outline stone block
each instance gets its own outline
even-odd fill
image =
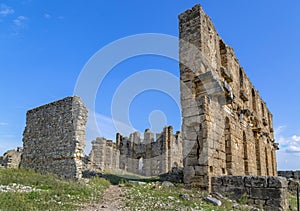
[[[244,187],[244,178],[241,176],[224,176],[223,179],[223,184],[224,186],[233,187]]]
[[[211,177],[211,182],[212,186],[223,186],[223,181],[222,177]]]
[[[267,177],[259,176],[245,176],[244,178],[244,182],[246,187],[255,187],[253,188],[267,187]]]
[[[263,199],[265,200],[270,198],[266,188],[256,188],[252,187],[251,189],[250,187],[250,197],[254,199]]]
[[[268,187],[273,188],[284,188],[288,187],[288,183],[286,179],[287,178],[279,177],[268,177]]]

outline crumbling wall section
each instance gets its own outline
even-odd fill
[[[289,209],[288,203],[287,180],[282,177],[253,176],[222,176],[220,177],[212,177],[211,188],[213,192],[217,192],[236,200],[241,199],[243,196],[249,204],[259,207],[263,206],[264,210],[271,211],[283,211]]]
[[[30,168],[44,173],[47,172],[56,174],[61,177],[69,179],[77,179],[81,177],[82,173],[82,161],[84,157],[85,137],[85,128],[87,120],[87,110],[80,98],[75,96],[76,97],[68,97],[63,99],[28,111],[26,115],[26,125],[23,136],[23,152],[21,164],[26,169]]]
[[[119,169],[119,164],[120,154],[115,143],[111,140],[107,140],[104,138],[96,138],[96,140],[92,141],[92,149],[90,155],[90,159],[92,163],[92,167],[97,169],[104,170],[112,170]]]
[[[148,129],[145,130],[143,139],[140,132],[135,132],[126,137],[118,133],[116,135],[116,142],[108,141],[103,138],[98,138],[92,142],[92,150],[90,154],[90,159],[94,166],[103,170],[108,169],[120,169],[137,174],[148,176],[152,176],[157,175],[171,171],[173,167],[183,167],[182,150],[182,140],[180,131],[173,135],[173,128],[170,126],[164,128],[162,133],[156,134],[156,138],[154,138],[154,134]]]
[[[0,166],[2,166],[8,168],[18,168],[20,166],[22,151],[24,150],[20,147],[18,147],[17,150],[9,150],[3,154],[4,155],[0,157]]]

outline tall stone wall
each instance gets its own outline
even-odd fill
[[[154,138],[154,134],[147,128],[144,133],[144,139],[139,132],[135,132],[129,135],[129,137],[124,137],[118,133],[116,136],[116,143],[108,141],[104,138],[98,138],[92,142],[92,150],[90,154],[90,159],[94,166],[103,170],[108,169],[120,169],[137,174],[148,176],[157,175],[171,171],[172,167],[183,167],[182,150],[182,141],[180,131],[173,135],[173,128],[170,126],[164,128],[162,133],[156,134],[156,138]]]
[[[282,177],[251,176],[223,176],[219,177],[212,177],[212,191],[220,193],[237,200],[242,197],[246,197],[248,204],[254,205],[258,207],[263,207],[267,211],[284,211],[289,209],[288,202],[287,180]]]
[[[87,110],[79,97],[68,97],[63,99],[28,111],[26,115],[26,125],[23,136],[23,152],[21,164],[26,169],[30,168],[42,172],[48,172],[56,174],[61,177],[69,179],[76,179],[81,177],[82,171],[82,161],[84,157],[85,137],[85,128],[87,120]]]
[[[272,115],[257,91],[252,84],[237,59],[232,48],[226,45],[217,32],[210,18],[205,14],[200,5],[196,6],[179,15],[180,41],[180,74],[181,84],[182,128],[183,149],[184,163],[184,181],[188,186],[209,189],[211,176],[230,175],[268,175],[277,176],[276,156],[275,152],[278,148],[278,144],[274,143],[274,135]]]

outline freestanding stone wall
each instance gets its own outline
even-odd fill
[[[212,177],[211,188],[213,192],[217,192],[235,199],[239,200],[242,196],[246,197],[248,204],[255,205],[258,207],[262,206],[266,211],[283,211],[288,210],[288,201],[287,180],[282,177],[251,176],[224,176],[220,177]]]
[[[47,172],[56,174],[61,177],[68,179],[77,179],[81,177],[82,173],[82,161],[84,157],[85,137],[85,128],[87,120],[87,110],[80,98],[75,96],[76,97],[68,97],[63,99],[28,111],[26,117],[26,127],[23,136],[23,152],[21,164],[26,169],[30,168],[44,173]]]
[[[182,120],[182,130],[184,165],[184,181],[187,186],[209,189],[211,176],[232,175],[248,175],[277,176],[276,156],[275,152],[278,148],[278,144],[274,143],[274,135],[272,115],[245,73],[234,53],[233,49],[225,44],[216,31],[210,18],[205,14],[200,5],[196,6],[179,15],[180,39],[180,67]]]

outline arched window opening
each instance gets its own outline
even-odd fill
[[[228,117],[226,117],[225,122],[225,129],[224,133],[225,137],[225,144],[226,162],[226,167],[227,173],[228,175],[232,175],[232,152],[231,135],[230,126],[230,122]]]
[[[143,165],[144,167],[143,159],[141,156],[138,160],[138,170],[139,174],[143,174]]]
[[[253,111],[256,111],[256,98],[255,91],[252,87],[252,103]]]
[[[264,105],[265,104],[261,103],[262,113],[263,118],[265,115]]]
[[[244,167],[245,175],[249,175],[249,171],[248,156],[247,141],[246,135],[244,131],[243,134],[243,142],[244,156],[243,155],[244,163]]]
[[[240,88],[243,88],[244,82],[244,80],[243,71],[241,67],[239,71],[240,84]]]
[[[267,149],[265,146],[265,156],[266,170],[266,175],[269,175],[269,170],[268,157]]]

